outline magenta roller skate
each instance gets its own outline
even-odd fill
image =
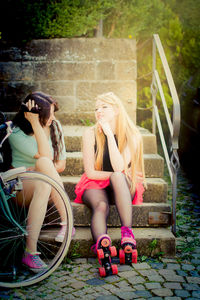
[[[111,240],[110,238],[106,233],[98,238],[96,245],[96,249],[98,260],[101,266],[99,269],[99,273],[101,277],[104,277],[110,275],[114,275],[118,274],[118,270],[117,265],[113,264],[112,265],[111,257],[113,257],[117,255],[117,251],[115,246],[111,246]]]
[[[128,264],[137,263],[137,258],[138,254],[136,248],[136,242],[131,228],[124,226],[122,227],[121,228],[121,243],[122,249],[119,250],[119,256],[120,264]]]

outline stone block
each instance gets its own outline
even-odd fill
[[[170,212],[170,206],[166,204],[148,204],[144,203],[143,205],[134,205],[132,208],[133,214],[132,218],[133,226],[136,227],[149,227],[149,213],[150,211],[159,212]],[[77,226],[90,226],[91,218],[91,210],[86,206],[82,204],[79,204],[72,202],[73,213],[74,219],[74,224]],[[110,209],[107,224],[108,227],[120,227],[121,225],[120,219],[115,205],[110,205]],[[171,223],[166,224],[169,226],[170,224]]]
[[[117,60],[126,60],[128,56],[130,60],[131,59],[136,59],[136,40],[120,39],[90,38],[75,38],[69,39],[65,38],[61,39],[39,40],[33,40],[28,43],[27,44],[24,50],[24,59],[35,60],[41,59],[52,60],[79,61],[90,61],[103,60],[107,59],[108,61],[112,59]]]
[[[115,79],[118,80],[136,80],[137,78],[137,66],[136,61],[116,61],[115,66]]]
[[[74,110],[75,112],[76,106],[76,101],[75,97],[71,96],[56,96],[52,95],[56,100],[58,102],[59,108],[60,111],[64,112],[67,111],[65,112],[71,111],[71,114]]]
[[[146,154],[144,155],[145,163],[145,173],[147,177],[155,178],[156,177],[161,178],[163,177],[164,167],[164,159],[156,154]]]
[[[74,111],[73,113],[68,111],[69,112],[65,112],[60,111],[56,112],[56,116],[60,121],[62,125],[87,125],[87,124],[92,122],[93,124],[95,121],[95,119],[94,112],[88,111]]]
[[[73,81],[82,80],[93,80],[94,78],[95,67],[93,63],[85,62],[86,63],[68,62],[38,62],[40,63],[35,63],[34,74],[34,80],[40,80],[38,81],[47,80],[75,80]]]
[[[96,80],[115,80],[115,64],[113,61],[109,62],[105,61],[107,62],[102,61],[104,62],[97,62],[96,65]]]
[[[33,67],[31,63],[23,62],[1,62],[0,65],[0,81],[32,81],[33,79]]]
[[[124,105],[126,110],[133,121],[135,122],[136,116],[135,117],[136,111],[136,83],[133,79],[133,81],[113,81],[109,81],[87,82],[78,82],[77,85],[77,89],[76,91],[78,100],[77,109],[83,110],[85,107],[86,101],[90,101],[90,109],[93,110],[94,108],[95,102],[95,98],[100,94],[113,91],[121,100]]]
[[[147,203],[154,202],[166,202],[168,191],[168,186],[166,182],[161,178],[147,178],[146,180],[147,184],[147,188],[144,193],[143,200],[144,198],[144,202],[149,202]]]
[[[0,49],[0,61],[4,62],[8,62],[13,61],[11,62],[18,61],[22,61],[22,52],[20,48],[12,46],[8,48],[7,45],[3,45],[3,43],[2,42]]]
[[[75,96],[74,90],[74,82],[72,81],[59,81],[51,80],[53,81],[48,81],[40,82],[41,90],[46,93],[51,95],[58,96]]]

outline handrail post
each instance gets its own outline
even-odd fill
[[[172,173],[172,231],[175,236],[176,236],[176,208],[177,190],[177,173],[180,166],[179,161],[178,154],[176,149],[172,149],[173,152],[172,153],[170,162]]]
[[[156,45],[153,37],[153,41],[152,56],[152,82],[151,86],[152,98],[152,102],[153,106],[152,111],[152,133],[155,134],[156,134],[156,123],[155,112],[156,100],[156,96],[157,92],[155,88],[156,86],[155,72],[156,68]]]
[[[154,34],[153,37],[152,62],[152,79],[151,88],[153,109],[152,112],[152,132],[156,135],[156,124],[158,125],[158,129],[161,139],[161,143],[163,148],[166,161],[168,169],[170,176],[172,187],[172,231],[175,236],[176,234],[176,208],[177,186],[177,175],[179,167],[180,167],[178,153],[178,140],[180,128],[180,105],[179,100],[176,89],[166,57],[158,34]],[[164,70],[173,102],[173,123],[171,121],[167,107],[166,102],[162,88],[158,73],[156,69],[156,55],[157,49],[161,60]],[[165,141],[163,137],[163,132],[156,103],[156,98],[157,90],[159,90],[161,97],[168,126],[170,130],[171,142],[171,155],[169,161],[169,155],[167,150]]]

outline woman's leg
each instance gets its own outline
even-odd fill
[[[110,181],[112,189],[113,189],[114,195],[115,204],[120,218],[121,224],[122,226],[131,227],[132,227],[132,199],[128,184],[126,178],[124,174],[120,172],[114,172],[110,177]]]
[[[106,191],[102,189],[103,190],[93,189],[87,189],[89,190],[85,190],[85,191],[82,198],[84,203],[90,208],[92,209],[91,228],[93,239],[96,242],[99,236],[100,236],[107,233],[107,219],[109,212],[109,207],[107,195]]]
[[[40,182],[36,182],[34,185],[34,190],[30,205],[29,206],[27,220],[27,228],[28,234],[26,242],[26,248],[27,248],[29,252],[37,252],[37,243],[41,229],[45,216],[47,208],[49,197],[51,193],[51,188],[48,184]]]
[[[59,174],[56,170],[52,161],[46,157],[42,157],[38,159],[35,166],[35,170],[49,176],[50,177],[56,181],[64,188],[63,185],[63,183]],[[56,190],[52,189],[51,194],[51,198],[53,201],[60,215],[62,224],[63,223],[66,223],[67,219],[66,221],[65,209],[64,205],[60,197],[60,196]]]
[[[59,194],[54,190],[52,190],[50,185],[44,182],[38,181],[32,181],[34,182],[24,183],[23,187],[23,191],[18,193],[17,200],[19,204],[23,201],[23,194],[26,194],[26,205],[29,206],[27,220],[27,228],[28,234],[26,242],[26,246],[29,252],[37,252],[37,243],[40,232],[44,218],[46,213],[47,207],[50,197],[50,196],[58,210],[63,223],[66,222],[66,217],[64,213],[63,215],[64,209],[64,205],[61,199]],[[37,160],[35,170],[49,176],[58,182],[63,186],[61,179],[59,175],[55,169],[52,161],[45,157],[42,157]]]
[[[25,180],[23,183],[23,190],[17,193],[17,201],[18,205],[23,206],[28,206],[28,211],[26,227],[28,233],[26,241],[26,246],[29,252],[37,252],[37,243],[41,228],[46,213],[49,197],[51,193],[51,187],[47,184],[45,182],[32,180],[27,182]]]

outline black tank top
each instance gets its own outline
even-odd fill
[[[103,171],[107,171],[112,172],[114,171],[111,164],[110,157],[108,149],[108,144],[107,137],[105,137],[104,153],[103,156]],[[115,134],[114,136],[117,144],[118,145],[117,139]],[[95,143],[95,153],[96,151],[96,141]]]

